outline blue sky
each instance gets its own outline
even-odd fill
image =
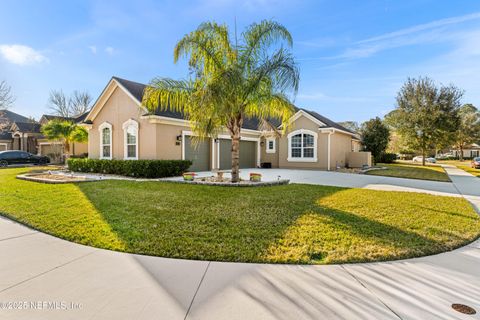
[[[66,94],[76,89],[89,91],[95,99],[113,75],[144,83],[156,76],[179,78],[187,76],[186,63],[173,64],[173,47],[180,38],[206,20],[213,20],[233,26],[236,17],[238,31],[251,23],[263,19],[273,19],[285,25],[294,37],[293,52],[299,63],[301,72],[300,90],[295,102],[298,106],[314,110],[337,121],[352,120],[361,122],[375,116],[382,116],[395,107],[395,95],[407,77],[429,76],[440,83],[457,85],[465,90],[464,101],[480,106],[480,1],[441,1],[437,0],[393,1],[306,1],[261,0],[135,1],[42,1],[3,0],[0,12],[0,80],[6,80],[12,87],[17,98],[12,111],[38,118],[48,111],[47,100],[51,89],[62,89]]]

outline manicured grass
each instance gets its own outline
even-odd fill
[[[470,162],[471,164],[470,160],[458,161],[460,160],[448,160],[446,161],[440,161],[442,162],[440,163],[453,165],[475,176],[480,177],[480,169],[476,169],[471,167]]]
[[[402,163],[385,164],[381,163],[377,164],[379,166],[388,168],[385,170],[376,170],[368,171],[367,174],[372,175],[395,177],[403,178],[416,179],[439,181],[449,182],[450,180],[448,176],[442,167],[438,165],[434,165],[430,164],[423,166],[419,164],[409,163],[404,162]]]
[[[27,169],[2,169],[0,173],[0,213],[44,231],[75,242],[116,250],[169,257],[226,261],[320,264],[390,260],[432,254],[452,249],[470,242],[480,235],[480,218],[463,198],[443,197],[424,194],[380,191],[308,185],[291,185],[255,188],[218,187],[157,182],[107,181],[61,185],[49,185],[15,179],[15,175]]]

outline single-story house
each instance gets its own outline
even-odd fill
[[[463,158],[471,158],[480,156],[480,145],[475,143],[471,143],[473,144],[468,145],[463,148]],[[452,152],[455,157],[459,157],[461,151],[457,149],[456,150],[452,150]]]
[[[59,119],[73,121],[77,123],[82,123],[87,115],[87,113],[75,118],[68,118],[50,115],[43,115],[38,123],[33,120],[15,113],[9,110],[1,110],[3,125],[7,129],[0,132],[0,151],[11,150],[20,150],[29,152],[35,154],[49,156],[53,162],[60,161],[64,153],[64,149],[63,142],[59,141],[51,141],[45,138],[41,132],[41,127],[49,121],[55,119]],[[81,155],[88,153],[88,148],[86,143],[74,143],[71,147],[71,152],[75,155]]]
[[[181,113],[157,109],[156,113],[148,112],[141,104],[144,90],[146,85],[116,77],[112,77],[86,117],[84,124],[89,130],[88,153],[90,159],[184,159],[193,160],[192,171],[202,171],[216,169],[229,169],[231,165],[231,139],[227,131],[217,136],[195,143],[189,123]],[[340,166],[360,167],[371,164],[371,157],[369,152],[360,152],[361,143],[357,134],[328,119],[313,111],[298,108],[291,120],[290,130],[284,135],[279,135],[278,131],[260,129],[258,119],[245,119],[241,132],[240,153],[240,168],[267,166],[278,168],[298,168],[328,170],[333,170]],[[277,128],[280,124],[272,121],[271,125]]]

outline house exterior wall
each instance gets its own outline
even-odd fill
[[[260,149],[261,155],[261,163],[271,163],[272,168],[278,168],[279,166],[279,139],[278,137],[274,138],[275,140],[275,152],[273,153],[267,153],[266,148],[267,150],[267,139],[268,138],[264,137],[261,140],[261,151]]]
[[[351,136],[343,133],[336,132],[331,135],[331,140],[330,145],[331,145],[330,168],[333,170],[338,167],[345,167],[346,163],[346,156],[348,152],[351,152],[351,143],[352,139]]]
[[[361,168],[365,165],[370,166],[372,165],[372,157],[370,152],[348,152],[346,156],[346,159],[348,167],[353,168]]]
[[[123,91],[119,88],[116,88],[107,101],[94,120],[93,124],[89,130],[89,135],[88,152],[90,158],[98,159],[100,156],[100,135],[99,128],[102,123],[107,122],[112,125],[112,159],[124,159],[124,134],[123,125],[128,119],[133,119],[139,123],[138,142],[138,159],[158,159],[157,146],[157,127],[153,125],[146,119],[141,119],[142,111],[136,103]]]

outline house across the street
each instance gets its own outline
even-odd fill
[[[44,137],[41,131],[41,127],[49,121],[54,119],[58,119],[72,121],[81,124],[87,115],[87,113],[75,118],[68,118],[50,115],[43,115],[38,123],[33,120],[8,110],[0,110],[1,115],[2,127],[6,128],[0,132],[0,151],[11,150],[19,150],[28,152],[35,154],[47,156],[54,162],[61,161],[64,151],[63,141],[50,141]],[[86,143],[73,143],[71,148],[72,154],[77,155],[85,154],[89,151]]]
[[[472,158],[480,156],[480,145],[476,144],[477,143],[473,143],[469,145],[468,145],[463,148],[463,158]],[[452,150],[452,152],[455,157],[459,157],[461,152],[460,150],[456,149],[457,150]]]
[[[231,140],[227,131],[215,137],[203,140],[195,144],[188,120],[181,113],[157,109],[154,113],[148,112],[141,104],[143,93],[146,86],[140,83],[114,77],[109,82],[85,119],[84,124],[89,130],[88,154],[90,158],[99,159],[187,159],[193,161],[191,171],[202,171],[216,169],[229,169],[231,165]],[[361,143],[357,134],[315,112],[298,108],[291,120],[291,125],[287,134],[282,136],[276,131],[262,129],[257,119],[245,119],[241,133],[240,154],[240,168],[267,166],[278,168],[296,168],[332,170],[338,167],[360,167],[371,164],[370,152],[360,152]],[[277,127],[281,124],[272,120],[271,126]]]

